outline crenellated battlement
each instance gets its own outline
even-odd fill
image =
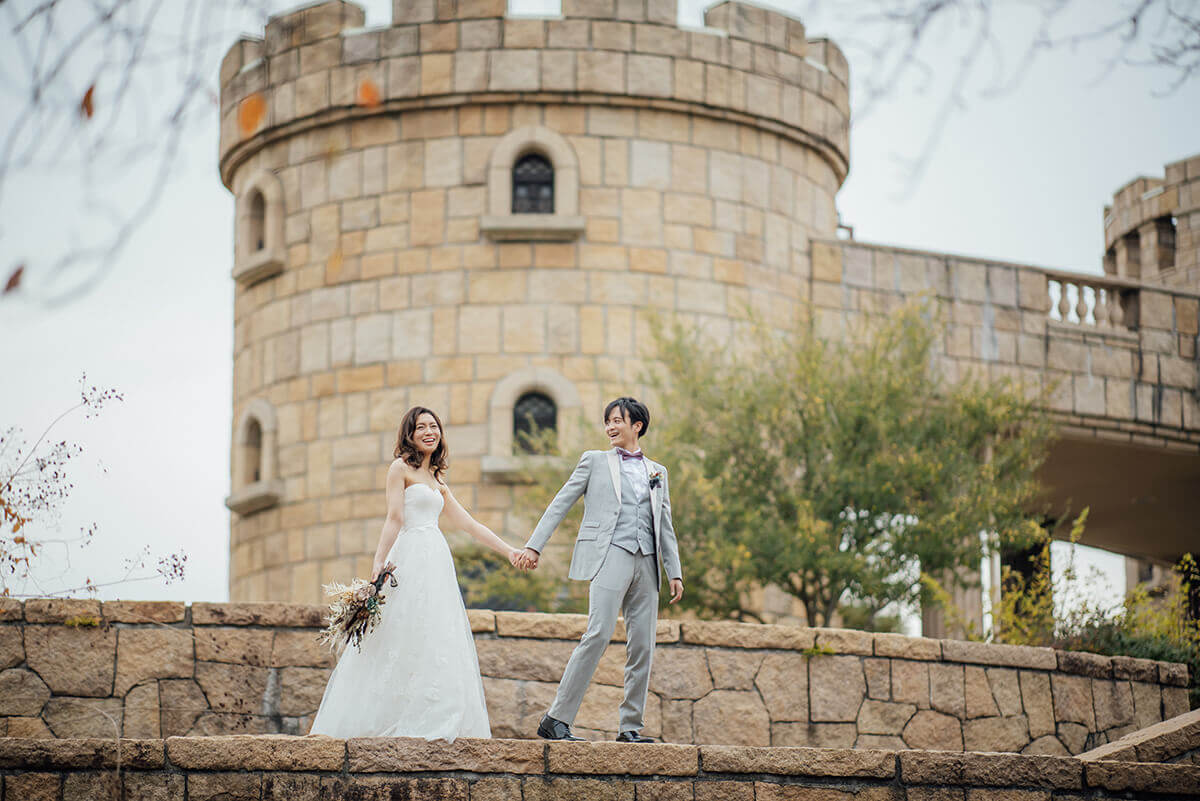
[[[505,0],[396,0],[391,27],[365,30],[362,8],[336,0],[271,18],[263,40],[242,38],[229,50],[221,66],[221,170],[227,186],[235,166],[277,135],[289,136],[312,125],[424,107],[526,101],[661,108],[751,124],[818,150],[841,181],[848,170],[848,67],[842,52],[826,39],[808,40],[802,22],[780,13],[736,1],[708,8],[703,29],[678,27],[675,0],[563,0],[562,15],[555,18],[505,17]],[[239,114],[245,103],[253,103],[255,114]],[[365,81],[371,87],[365,102],[361,90]]]
[[[346,30],[363,26],[365,22],[365,10],[358,5],[342,0],[330,0],[271,17],[268,22],[265,33],[266,51],[268,55],[274,55],[289,49],[310,44],[337,36]]]
[[[1165,165],[1165,178],[1141,176],[1130,181],[1114,193],[1112,204],[1104,208],[1105,273],[1122,277],[1164,282],[1174,286],[1193,288],[1200,277],[1200,155]]]

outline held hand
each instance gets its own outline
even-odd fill
[[[522,553],[522,559],[526,569],[537,569],[540,556],[536,550],[526,547]]]
[[[523,553],[520,549],[510,548],[509,551],[508,560],[513,567],[519,570],[526,570],[523,560]]]
[[[669,582],[669,586],[671,593],[670,604],[674,604],[680,600],[683,596],[684,590],[682,579],[671,579]]]

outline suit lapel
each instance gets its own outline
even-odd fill
[[[652,507],[652,518],[654,522],[654,531],[658,533],[662,504],[662,489],[661,480],[659,486],[652,487],[650,491]],[[648,475],[653,475],[655,472],[662,473],[663,469],[660,465],[646,458],[646,465],[648,469]]]
[[[613,485],[618,503],[619,505],[621,501],[621,493],[620,456],[615,448],[608,452],[608,462]]]

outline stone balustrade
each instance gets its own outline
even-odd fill
[[[319,799],[389,799],[434,798],[461,801],[539,801],[552,798],[597,801],[899,801],[921,799],[988,801],[1031,801],[1195,798],[1200,791],[1200,766],[1083,760],[1065,757],[998,754],[676,745],[641,745],[461,739],[451,744],[403,738],[338,739],[277,736],[235,736],[121,741],[0,739],[0,773],[5,801],[136,798],[168,801],[315,801]]]
[[[1091,328],[1104,333],[1137,330],[1137,302],[1142,283],[1114,278],[1045,270],[1051,303],[1049,319],[1062,323],[1069,323]]]
[[[1033,387],[1054,387],[1049,399],[1051,411],[1062,419],[1064,430],[1191,453],[1200,445],[1200,366],[1195,348],[1200,327],[1200,293],[1111,276],[1087,275],[1032,266],[850,241],[812,240],[812,300],[818,332],[830,338],[843,336],[846,328],[928,292],[936,301],[948,326],[938,354],[942,370],[952,378],[971,371],[996,378],[1018,379]]]
[[[1077,754],[1188,711],[1187,666],[1138,659],[845,630],[663,619],[660,623],[647,712],[647,733],[673,743],[969,751],[1022,751],[1029,754]],[[0,600],[0,735],[15,737],[93,737],[162,738],[183,735],[306,733],[334,660],[315,643],[322,607],[274,603],[196,604],[43,599],[21,602]],[[585,621],[583,616],[469,610],[495,737],[532,737]],[[576,721],[578,732],[590,739],[612,739],[622,692],[623,632],[619,627]]]

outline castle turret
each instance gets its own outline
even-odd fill
[[[1192,290],[1200,289],[1200,154],[1191,158],[1168,164],[1165,169],[1165,178],[1141,177],[1134,179],[1117,191],[1112,204],[1104,209],[1105,248],[1104,269],[1106,274],[1164,284],[1176,288]]]
[[[359,6],[329,1],[270,19],[263,40],[242,39],[221,64],[220,178],[236,197],[234,416],[230,593],[233,599],[319,600],[321,582],[367,573],[384,511],[382,489],[400,417],[411,403],[438,409],[447,425],[455,493],[482,521],[519,543],[532,521],[514,512],[512,476],[518,430],[529,417],[558,429],[564,445],[579,445],[574,421],[599,419],[604,399],[632,391],[647,351],[650,312],[663,310],[699,327],[726,331],[748,308],[784,324],[810,292],[809,238],[835,235],[835,195],[848,170],[848,64],[833,42],[807,38],[803,24],[782,14],[731,1],[708,9],[702,30],[677,27],[675,0],[564,0],[561,18],[505,18],[505,0],[396,0],[392,26],[368,30]]]

